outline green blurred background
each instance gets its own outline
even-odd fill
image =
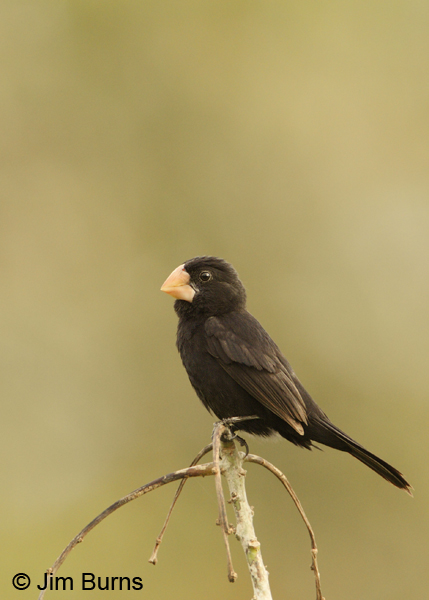
[[[249,309],[275,338],[309,391],[337,425],[405,473],[416,489],[413,501],[352,458],[331,450],[308,453],[282,441],[250,440],[251,451],[265,456],[289,476],[317,533],[324,596],[329,600],[424,598],[427,593],[428,482],[427,435],[429,188],[429,4],[413,0],[363,2],[271,1],[175,1],[3,0],[0,7],[1,231],[1,504],[2,552],[0,592],[1,598],[37,598],[36,590],[14,591],[10,580],[16,572],[28,572],[35,584],[67,543],[90,520],[113,501],[157,476],[185,466],[209,440],[214,419],[201,406],[190,386],[175,348],[176,319],[172,300],[158,291],[165,278],[178,264],[196,255],[212,254],[224,257],[236,266],[248,290]],[[165,538],[156,568],[147,562],[175,490],[170,485],[123,508],[94,530],[69,558],[58,575],[80,577],[82,571],[104,576],[141,576],[145,589],[133,593],[149,600],[202,598],[251,599],[252,591],[240,545],[231,539],[237,583],[227,583],[224,545],[215,522],[217,512],[213,479],[189,481]],[[248,491],[275,598],[309,599],[315,596],[307,532],[280,484],[256,465],[248,467]],[[105,592],[101,597],[124,598],[127,592]]]

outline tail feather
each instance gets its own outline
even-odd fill
[[[380,475],[382,477],[397,487],[404,490],[412,496],[412,487],[400,472],[386,462],[370,452],[339,429],[328,420],[326,421],[317,419],[317,428],[320,434],[320,426],[323,426],[323,434],[313,438],[316,441],[326,445],[349,453]]]
[[[392,484],[399,488],[403,489],[412,496],[412,487],[401,473],[396,469],[358,444],[348,444],[348,452],[353,456],[362,462]]]

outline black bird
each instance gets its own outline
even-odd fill
[[[351,454],[394,485],[410,493],[412,488],[400,472],[367,450],[334,425],[306,391],[278,347],[256,319],[246,309],[246,291],[232,265],[217,257],[196,257],[177,267],[163,284],[161,290],[176,298],[174,307],[179,319],[177,335],[177,346],[192,385],[205,407],[220,419],[256,415],[260,418],[237,423],[235,429],[266,437],[275,432],[298,446],[310,449],[313,441]]]

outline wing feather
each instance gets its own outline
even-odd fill
[[[246,311],[242,311],[222,316],[209,318],[206,322],[207,343],[209,353],[216,358],[221,366],[233,379],[262,404],[293,427],[302,436],[304,432],[302,424],[307,424],[307,413],[304,401],[293,380],[293,372],[289,364],[283,356],[278,348],[256,319]]]

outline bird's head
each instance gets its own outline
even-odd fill
[[[246,301],[246,292],[234,268],[224,260],[216,257],[197,257],[187,261],[175,269],[161,287],[161,291],[171,295],[176,298],[175,309],[178,314],[206,314],[211,316],[223,314],[233,311],[244,309]]]

